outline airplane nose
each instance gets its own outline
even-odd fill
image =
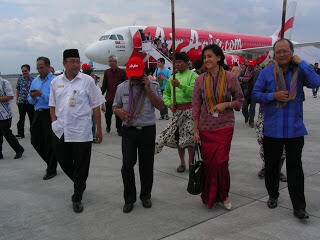
[[[93,61],[94,61],[94,56],[98,55],[97,54],[96,49],[95,51],[95,47],[94,45],[96,44],[92,44],[88,46],[85,50],[85,54],[87,58]]]

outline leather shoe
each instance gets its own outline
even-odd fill
[[[133,209],[133,203],[127,203],[125,204],[124,204],[123,208],[123,212],[126,213],[128,213],[132,211]]]
[[[309,217],[308,213],[303,209],[298,209],[300,210],[294,210],[294,216],[300,219],[308,219]]]
[[[4,154],[0,153],[0,159],[3,159],[3,155]]]
[[[43,180],[48,180],[56,176],[57,175],[56,171],[55,173],[46,173],[43,178]]]
[[[23,148],[22,151],[16,153],[15,157],[14,158],[14,159],[18,159],[22,157],[24,150]]]
[[[152,207],[152,203],[150,199],[145,199],[147,200],[142,200],[142,204],[144,208],[151,208]]]
[[[106,129],[107,133],[110,133],[111,129],[107,127]]]
[[[277,207],[277,205],[278,199],[270,197],[269,198],[267,202],[268,207],[272,209]]]
[[[82,203],[80,202],[82,201],[77,201],[79,202],[73,202],[73,209],[75,213],[81,213],[82,212],[84,208]]]

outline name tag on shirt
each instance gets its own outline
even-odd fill
[[[64,85],[58,85],[55,87],[60,88],[64,87]]]

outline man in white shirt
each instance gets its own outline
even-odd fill
[[[101,144],[102,138],[100,105],[106,101],[99,90],[95,85],[94,80],[89,76],[80,72],[80,57],[77,49],[66,49],[63,54],[63,64],[65,68],[65,73],[56,77],[51,83],[49,104],[52,123],[52,129],[54,133],[54,145],[56,152],[57,158],[62,169],[74,183],[74,193],[72,197],[73,209],[77,214],[83,211],[83,206],[81,202],[83,193],[86,187],[86,181],[88,176],[93,138],[92,133],[92,118],[91,120],[92,110],[95,119],[97,128],[96,133],[96,142]]]

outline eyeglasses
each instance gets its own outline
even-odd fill
[[[290,53],[290,51],[288,50],[279,50],[275,52],[276,55],[280,55],[281,54],[286,55]]]
[[[22,70],[22,73],[27,73],[29,71],[26,70]]]
[[[67,60],[64,62],[68,62],[72,64],[81,64],[83,63],[79,60],[75,60],[71,59],[73,60]]]

